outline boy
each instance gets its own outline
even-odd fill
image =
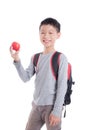
[[[55,79],[52,72],[50,61],[52,56],[56,51],[54,47],[54,45],[56,41],[60,36],[60,24],[56,19],[52,18],[46,18],[40,23],[39,30],[40,40],[44,47],[44,49],[41,53],[38,60],[37,67],[34,67],[33,61],[34,57],[35,56],[32,56],[30,64],[26,70],[25,71],[22,65],[18,54],[20,52],[16,52],[14,55],[12,52],[12,48],[10,48],[11,55],[14,60],[14,64],[21,79],[25,82],[28,81],[36,72],[35,87],[34,98],[32,104],[32,110],[30,114],[29,119],[26,126],[26,130],[40,130],[45,123],[46,123],[47,130],[61,130],[61,122],[62,112],[62,108],[64,101],[65,94],[67,89],[67,69],[68,63],[67,59],[64,54],[61,54],[60,57],[58,76],[58,78],[56,81]]]

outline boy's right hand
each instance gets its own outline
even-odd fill
[[[14,51],[11,45],[10,50],[11,57],[15,60],[13,61],[18,62],[20,60],[19,55],[19,51]]]

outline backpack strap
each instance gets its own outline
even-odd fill
[[[67,76],[69,81],[71,74],[71,65],[72,64],[68,63],[68,75]]]
[[[56,51],[52,56],[51,59],[51,67],[53,75],[55,79],[56,81],[58,77],[59,61],[59,57],[61,53]],[[39,57],[41,53],[37,53],[34,55],[33,62],[33,63],[36,68],[38,61]]]
[[[33,62],[34,66],[37,66],[38,60],[41,53],[37,53],[34,55]]]
[[[51,59],[51,67],[53,75],[55,78],[56,81],[58,77],[59,64],[59,57],[61,53],[56,51],[52,56]]]

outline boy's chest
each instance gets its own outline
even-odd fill
[[[51,67],[50,63],[51,65],[50,60],[50,56],[46,57],[48,56],[40,56],[38,61],[36,69],[36,73],[41,72],[48,72],[50,69],[50,65]]]

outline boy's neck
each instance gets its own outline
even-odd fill
[[[43,52],[43,54],[47,54],[51,52],[54,52],[56,50],[53,48],[45,48]]]

